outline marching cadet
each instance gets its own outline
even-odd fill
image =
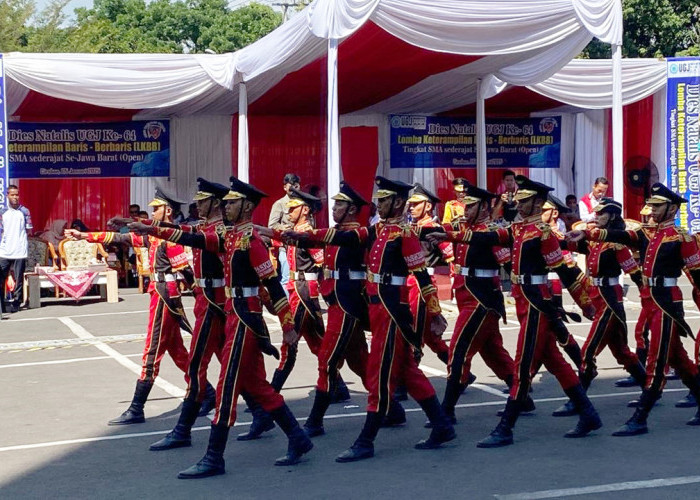
[[[471,362],[475,354],[480,353],[485,362],[509,388],[513,385],[514,361],[504,347],[498,324],[500,318],[506,319],[503,295],[500,288],[500,266],[510,261],[510,250],[485,241],[463,242],[462,231],[484,231],[496,227],[489,223],[492,200],[497,196],[470,184],[466,186],[464,199],[465,213],[457,225],[445,226],[447,233],[433,233],[426,238],[436,241],[453,238],[455,245],[454,283],[453,288],[459,311],[451,341],[447,381],[442,406],[446,414],[456,423],[455,406],[461,393],[470,381]],[[522,412],[534,411],[534,403],[528,395]],[[452,231],[453,227],[459,231]]]
[[[583,349],[583,358],[579,374],[582,386],[586,391],[597,374],[596,357],[608,345],[616,360],[627,370],[640,387],[644,388],[646,377],[645,369],[636,354],[631,352],[627,343],[627,330],[620,274],[625,271],[641,290],[642,286],[642,273],[629,248],[619,244],[584,240],[570,245],[569,249],[586,255],[586,263],[592,286],[589,287],[589,294],[597,311]],[[602,198],[593,210],[596,215],[594,221],[598,228],[612,230],[624,230],[625,222],[622,218],[622,205],[610,198]],[[576,413],[573,403],[569,401],[562,412],[568,411],[571,416]]]
[[[445,330],[446,322],[440,311],[440,306],[436,291],[425,268],[425,261],[420,242],[416,234],[405,222],[404,211],[412,185],[378,176],[376,182],[378,189],[376,195],[378,212],[382,220],[374,226],[345,231],[329,230],[326,240],[329,244],[354,248],[359,252],[369,247],[367,270],[367,289],[370,305],[369,313],[372,336],[367,372],[369,391],[366,420],[361,433],[352,446],[335,459],[339,462],[352,462],[374,456],[374,440],[390,405],[392,392],[399,381],[403,381],[412,397],[416,399],[434,425],[429,438],[416,444],[416,449],[433,449],[456,437],[454,429],[442,410],[433,387],[418,366],[422,342],[420,334],[413,329],[413,319],[407,302],[408,290],[406,285],[408,274],[413,273],[418,280],[429,313],[433,314],[432,331],[435,335]]]
[[[682,344],[680,336],[693,336],[689,326],[685,321],[682,306],[682,294],[676,282],[685,266],[695,287],[700,281],[700,257],[696,240],[684,230],[675,226],[675,217],[681,204],[687,201],[660,183],[655,183],[651,188],[651,196],[647,201],[657,226],[656,230],[650,235],[642,227],[630,230],[594,228],[583,232],[572,232],[572,242],[584,237],[590,240],[618,243],[638,248],[642,259],[643,279],[648,286],[651,298],[650,344],[646,367],[646,384],[634,414],[624,425],[614,432],[613,436],[631,436],[648,433],[647,418],[655,402],[661,395],[665,382],[665,369],[667,364],[674,368],[696,399],[700,402],[700,379],[697,366],[689,357]],[[700,407],[687,425],[700,425]]]
[[[289,438],[288,453],[274,462],[277,466],[295,465],[313,446],[282,397],[266,380],[262,353],[279,357],[277,350],[271,343],[268,330],[262,315],[262,303],[259,287],[264,286],[269,294],[272,309],[278,315],[282,328],[284,345],[295,344],[298,340],[287,298],[278,279],[267,249],[251,222],[253,211],[265,194],[253,186],[231,177],[231,191],[224,197],[226,218],[233,226],[215,239],[200,233],[187,233],[178,229],[143,226],[148,232],[173,241],[214,252],[225,252],[226,307],[226,342],[223,348],[222,368],[217,389],[217,405],[206,455],[196,464],[178,474],[181,479],[201,478],[225,473],[224,453],[230,427],[235,423],[237,396],[244,390],[267,411]]]
[[[485,449],[513,444],[512,429],[527,399],[533,374],[532,368],[542,363],[557,379],[578,410],[580,417],[576,427],[565,434],[565,437],[580,438],[601,427],[602,422],[582,387],[576,374],[556,346],[556,342],[566,342],[569,335],[553,302],[547,286],[547,270],[555,270],[576,301],[582,308],[586,317],[592,318],[593,309],[585,290],[585,277],[579,268],[566,266],[557,238],[552,234],[550,226],[541,221],[542,208],[552,188],[522,176],[517,176],[518,190],[515,197],[519,214],[523,220],[513,223],[510,227],[487,231],[476,231],[469,229],[452,236],[467,244],[484,240],[494,245],[512,246],[512,274],[513,290],[520,327],[515,362],[514,379],[501,421],[488,437],[480,441],[477,446]]]
[[[303,248],[291,246],[287,248],[286,254],[289,265],[289,280],[286,285],[289,296],[290,307],[296,330],[306,341],[309,348],[314,355],[318,356],[324,333],[324,327],[319,300],[319,291],[318,276],[324,259],[323,250],[318,248]],[[321,209],[321,199],[295,188],[290,188],[287,206],[289,220],[295,231],[303,232],[313,229],[309,218]],[[273,376],[271,384],[279,393],[296,363],[298,347],[297,343],[282,346],[280,363]]]
[[[445,341],[439,336],[434,335],[430,330],[430,325],[433,317],[427,312],[427,306],[420,293],[420,287],[414,275],[409,275],[407,283],[409,290],[409,303],[414,319],[414,330],[422,335],[423,341],[437,356],[443,363],[448,364],[449,349]],[[424,187],[420,183],[416,183],[412,194],[408,201],[408,211],[411,217],[415,232],[420,233],[424,229],[441,227],[433,218],[433,208],[440,202],[439,198]],[[449,242],[442,242],[435,244],[425,240],[421,240],[428,273],[433,276],[435,266],[446,265],[454,260],[453,245]],[[432,284],[436,286],[435,278],[432,278]],[[461,202],[464,211],[464,196]]]
[[[128,409],[115,419],[109,421],[108,425],[125,425],[145,422],[143,408],[157,376],[162,358],[166,352],[170,354],[177,367],[183,371],[189,385],[188,366],[188,352],[184,345],[180,330],[192,331],[184,312],[175,272],[180,272],[191,283],[193,279],[185,251],[182,246],[151,236],[146,237],[132,233],[100,232],[81,232],[74,229],[68,229],[64,232],[68,237],[106,244],[113,243],[125,243],[137,248],[144,247],[148,249],[148,267],[151,273],[151,279],[148,289],[150,299],[148,327],[142,360],[142,371],[137,383],[132,401]],[[154,198],[149,204],[153,209],[152,218],[157,221],[172,222],[172,211],[181,204],[167,196],[157,187]]]
[[[645,366],[647,356],[649,340],[649,325],[652,308],[649,307],[652,300],[649,291],[649,287],[642,284],[640,291],[640,298],[641,308],[635,328],[636,353],[642,365]],[[642,227],[649,237],[655,229],[656,225],[651,216],[651,207],[646,204],[640,211]],[[615,386],[620,387],[632,387],[638,385],[632,376],[615,381]],[[639,262],[639,252],[635,248],[634,255]],[[695,403],[693,402],[687,407],[695,407]]]
[[[354,231],[361,227],[357,220],[360,208],[368,203],[348,184],[341,181],[339,192],[331,198],[334,202],[332,213],[335,224],[334,228],[309,230],[299,234],[287,232],[273,235],[276,239],[284,239],[295,246],[324,247],[324,263],[321,290],[328,307],[327,326],[318,355],[318,377],[314,402],[309,416],[304,425],[304,430],[310,438],[325,434],[323,419],[331,401],[331,396],[336,389],[340,369],[345,359],[350,368],[359,376],[367,390],[367,371],[368,350],[364,332],[368,325],[368,308],[364,292],[366,276],[365,254],[355,248],[333,245],[329,243],[335,231]],[[402,409],[399,405],[396,410],[406,422]],[[299,239],[291,239],[296,235]]]
[[[445,204],[445,209],[442,221],[443,224],[451,224],[454,220],[458,219],[464,215],[464,206],[463,201],[465,188],[468,183],[466,179],[460,177],[452,180],[453,188],[455,193],[456,199],[450,200]]]

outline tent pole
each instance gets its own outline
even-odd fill
[[[338,117],[338,67],[337,63],[338,49],[338,39],[328,39],[327,74],[328,81],[327,92],[327,190],[326,188],[327,199],[330,200],[330,196],[338,190],[341,178],[339,122]],[[328,201],[329,226],[333,222],[331,205]]]
[[[238,161],[237,176],[241,181],[249,183],[249,149],[248,122],[247,118],[248,110],[247,89],[245,83],[241,82],[239,85],[239,107],[238,130]]]
[[[612,78],[612,136],[613,158],[613,197],[624,206],[624,178],[623,155],[623,115],[622,92],[622,77],[621,44],[612,44],[612,63],[613,67]]]
[[[477,78],[476,86],[477,99],[476,104],[476,140],[477,163],[477,186],[483,189],[487,189],[487,166],[486,143],[485,105],[485,100],[482,93],[482,80]]]

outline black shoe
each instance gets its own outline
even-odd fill
[[[488,436],[477,443],[477,448],[492,448],[501,447],[513,444],[513,438],[512,429],[509,428],[501,423],[499,423],[497,427]]]
[[[273,464],[277,466],[289,466],[298,464],[302,456],[310,451],[314,446],[312,442],[303,430],[297,427],[296,431],[289,437],[289,441],[287,453],[286,455],[277,459]]]
[[[321,436],[325,434],[325,430],[323,425],[315,425],[311,424],[307,421],[303,427],[303,430],[309,438]]]
[[[695,415],[692,419],[686,422],[686,425],[693,426],[700,426],[700,410],[699,408]]]
[[[202,417],[207,416],[212,410],[216,408],[216,391],[212,385],[207,382],[206,387],[206,394],[204,400],[202,401],[200,409],[197,416]]]
[[[112,426],[121,425],[127,425],[141,423],[145,423],[145,418],[143,410],[137,411],[129,408],[118,417],[109,421],[108,425]]]
[[[682,408],[690,408],[695,407],[698,405],[696,400],[694,396],[689,392],[684,398],[678,401],[675,405],[675,407]],[[690,424],[688,425],[692,425],[694,424]]]
[[[393,396],[393,399],[400,402],[408,400],[408,395],[407,390],[404,386],[400,386],[395,389]]]
[[[648,428],[646,422],[641,423],[629,421],[616,430],[612,435],[617,437],[624,436],[634,436],[648,433]]]
[[[630,387],[638,386],[638,385],[637,381],[632,377],[630,376],[628,377],[616,380],[614,384],[617,387],[625,388]]]
[[[435,449],[439,447],[444,443],[448,442],[456,438],[456,433],[452,425],[448,425],[433,429],[433,430],[428,438],[420,441],[415,446],[415,448],[421,450]]]
[[[208,454],[196,464],[178,474],[178,479],[196,479],[220,475],[225,473],[225,463],[223,458],[216,458],[210,457]]]
[[[336,457],[335,461],[341,463],[353,462],[373,457],[374,455],[374,448],[372,443],[367,443],[363,444],[356,442],[354,445]]]
[[[345,402],[350,400],[351,398],[348,387],[340,376],[338,374],[337,385],[336,389],[331,397],[330,403],[335,404]]]
[[[248,432],[238,434],[236,439],[239,441],[246,441],[259,439],[263,433],[267,432],[275,428],[275,424],[271,416],[261,408],[257,408],[253,410],[253,421],[251,424]]]
[[[447,418],[451,425],[455,425],[457,424],[457,420],[455,415],[449,415],[448,413]],[[428,420],[430,419],[426,420],[424,424],[424,428],[431,429],[433,426],[430,420]],[[501,413],[503,412],[498,412]]]
[[[576,416],[578,412],[575,407],[574,403],[570,400],[565,404],[553,411],[552,416],[557,417]]]
[[[160,451],[191,446],[191,435],[184,436],[179,434],[174,430],[173,430],[160,440],[150,445],[149,450],[154,451]]]
[[[601,428],[603,424],[597,412],[593,409],[592,413],[588,414],[582,414],[575,428],[567,432],[563,437],[570,438],[581,438],[587,436],[590,432]]]

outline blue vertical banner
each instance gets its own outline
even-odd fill
[[[3,55],[0,53],[0,210],[7,208],[6,194],[7,186],[9,182],[9,177],[8,173],[9,167],[7,149],[7,126],[6,101],[5,80]]]
[[[700,232],[700,69],[700,58],[694,57],[667,59],[667,102],[666,135],[667,185],[674,191],[680,194],[689,201],[681,207],[677,220],[680,225],[693,233]]]

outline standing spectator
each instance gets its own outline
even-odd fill
[[[566,213],[560,213],[560,220],[564,221],[567,231],[571,230],[573,223],[580,221],[579,211],[578,206],[578,202],[576,196],[572,194],[568,194],[565,199],[565,203],[570,212]]]
[[[586,195],[578,202],[580,219],[585,222],[589,222],[595,218],[595,214],[593,210],[599,203],[602,198],[605,197],[610,183],[606,177],[599,177],[595,179],[592,190],[589,194]]]
[[[369,224],[370,226],[374,225],[380,221],[380,217],[377,211],[377,205],[373,202],[371,202],[370,205],[369,211],[370,215],[369,220]]]
[[[293,228],[293,224],[290,222],[288,213],[287,204],[289,200],[289,195],[292,188],[296,189],[300,189],[300,178],[297,174],[291,173],[287,173],[283,179],[283,188],[286,195],[274,202],[269,216],[268,227],[274,230],[288,230]],[[273,245],[279,250],[278,259],[280,270],[281,283],[286,291],[286,284],[289,278],[289,265],[287,261],[285,247],[273,241]]]
[[[188,207],[188,216],[183,223],[187,225],[195,225],[199,223],[201,219],[200,220],[199,214],[196,203],[191,203]]]
[[[129,205],[129,217],[136,219],[141,209],[139,204],[133,204]]]
[[[8,206],[0,212],[0,289],[3,293],[0,301],[1,311],[13,313],[18,310],[23,298],[23,289],[22,285],[28,251],[28,235],[32,233],[33,228],[29,209],[19,204],[19,189],[15,184],[9,184],[7,191]],[[6,298],[5,284],[10,272],[12,272],[15,284],[14,289],[11,294],[11,298],[6,307],[4,303]]]
[[[513,221],[517,215],[517,203],[514,198],[518,188],[515,178],[515,173],[511,170],[505,170],[502,175],[502,181],[496,190],[496,194],[500,195],[494,206],[493,215],[494,220],[501,218],[509,222]]]

